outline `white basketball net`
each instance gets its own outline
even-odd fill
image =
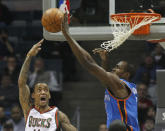
[[[138,16],[133,20],[130,19],[129,22],[126,18],[126,16],[122,18],[123,17],[120,17],[121,21],[119,23],[117,18],[112,19],[113,24],[111,25],[113,26],[112,29],[112,33],[114,37],[114,39],[110,41],[103,42],[101,45],[101,49],[102,48],[108,51],[109,52],[115,49],[124,43],[124,41],[128,39],[128,38],[134,31],[142,26],[149,24],[153,21],[159,18],[155,16],[145,16],[141,22],[137,24],[138,20],[139,20],[140,16],[136,15]],[[132,27],[129,26],[132,25]]]

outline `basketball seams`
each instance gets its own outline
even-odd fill
[[[53,24],[54,29],[56,29],[58,33],[58,31],[60,31],[59,27],[59,23],[57,22],[61,19],[59,19],[60,17],[56,17],[60,15],[58,14],[61,12],[57,11],[55,16],[53,20],[55,24]],[[61,29],[61,24],[60,27]],[[58,18],[58,20],[56,19]]]
[[[57,23],[54,21],[56,19],[58,12],[55,7],[55,10],[54,11],[53,9],[52,12],[49,16],[48,14],[49,21],[47,25],[49,28],[51,32],[53,31],[51,30],[55,29],[51,27],[53,26]],[[52,15],[53,15],[53,16],[52,17]],[[49,24],[49,22],[50,22],[50,23]]]
[[[62,19],[64,15],[62,11],[61,11],[57,8],[53,8],[49,9],[44,13],[41,22],[42,20],[42,24],[45,29],[50,32],[55,32],[53,33],[61,31],[61,25]]]

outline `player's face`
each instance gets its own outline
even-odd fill
[[[116,65],[112,70],[112,74],[113,73],[120,77],[120,78],[124,78],[125,79],[127,75],[128,72],[125,71],[127,64],[127,62],[123,61],[121,61],[117,64]]]
[[[36,105],[40,107],[44,107],[48,105],[49,104],[50,94],[49,89],[47,84],[43,83],[39,83],[35,85],[35,87],[34,92],[32,96],[34,100],[35,104]]]

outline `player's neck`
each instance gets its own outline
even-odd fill
[[[126,77],[121,78],[127,81],[129,81],[131,80],[127,77]]]
[[[43,106],[39,106],[35,105],[35,108],[40,112],[45,112],[49,110],[50,110],[50,106],[47,105],[42,107]]]

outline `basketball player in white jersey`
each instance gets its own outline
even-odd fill
[[[34,45],[27,54],[27,55],[23,64],[22,67],[19,77],[18,81],[19,89],[19,98],[23,111],[26,122],[26,124],[25,131],[58,131],[61,127],[63,131],[77,131],[77,129],[72,125],[71,124],[68,118],[64,113],[60,111],[55,107],[50,107],[49,104],[50,94],[48,86],[46,83],[37,83],[34,88],[34,90],[32,94],[32,98],[34,99],[34,105],[33,107],[30,103],[30,91],[28,86],[26,83],[27,81],[29,68],[32,57],[37,55],[37,54],[41,49],[41,45],[43,42],[43,40],[41,40],[41,41]]]

